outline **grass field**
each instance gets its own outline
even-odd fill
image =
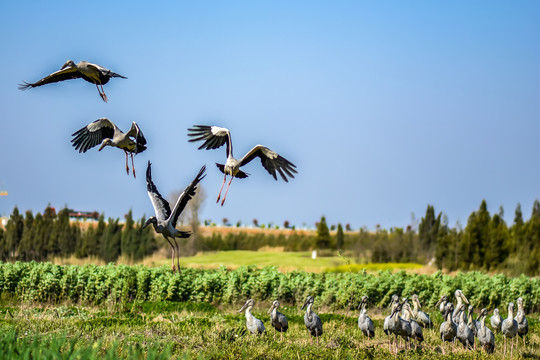
[[[312,272],[333,271],[344,272],[349,271],[356,272],[364,270],[368,271],[391,270],[404,270],[427,274],[435,272],[436,269],[419,264],[409,263],[388,263],[354,264],[353,260],[349,258],[337,255],[331,256],[320,256],[315,259],[311,258],[311,252],[288,252],[278,251],[270,249],[263,251],[225,251],[202,253],[195,256],[180,258],[181,266],[200,268],[217,268],[220,266],[225,266],[229,268],[237,268],[241,266],[254,265],[258,267],[275,266],[281,271],[287,271],[300,270]],[[170,264],[170,258],[160,253],[142,260],[142,264],[149,266],[160,266]]]
[[[295,359],[327,358],[386,359],[400,358],[431,359],[502,359],[502,335],[496,335],[496,351],[494,355],[488,356],[480,350],[468,351],[459,346],[442,345],[438,337],[438,326],[442,317],[438,314],[433,315],[436,326],[436,330],[425,330],[425,341],[419,350],[400,350],[397,357],[389,352],[386,338],[381,328],[387,310],[369,310],[375,324],[376,338],[363,344],[362,336],[357,327],[357,314],[355,310],[337,312],[315,306],[314,310],[322,317],[324,333],[318,345],[310,345],[308,334],[303,323],[303,314],[299,307],[283,307],[279,309],[288,316],[290,327],[283,342],[274,339],[267,312],[270,303],[256,304],[253,314],[264,321],[267,331],[263,336],[244,335],[245,323],[244,315],[237,312],[242,304],[222,306],[216,306],[206,303],[180,303],[176,302],[108,304],[96,308],[71,304],[56,305],[22,304],[3,298],[0,307],[0,358],[52,358],[93,359],[140,358],[167,359],[173,358],[226,359],[274,359],[278,358]],[[514,349],[514,358],[540,359],[540,345],[538,315],[529,315],[531,330],[527,346]]]

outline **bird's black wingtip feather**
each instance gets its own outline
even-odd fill
[[[34,84],[28,83],[23,81],[21,84],[18,84],[18,88],[19,90],[23,90],[23,91],[28,89],[34,86],[32,85]]]

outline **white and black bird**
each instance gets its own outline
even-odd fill
[[[81,78],[91,83],[95,84],[102,99],[107,103],[108,99],[103,89],[103,85],[107,84],[111,78],[116,77],[126,79],[127,78],[99,65],[83,61],[76,64],[71,60],[68,60],[59,70],[50,74],[34,83],[30,83],[24,82],[18,86],[20,90],[24,90],[48,84],[72,79]]]
[[[202,167],[197,175],[194,179],[184,190],[179,196],[173,209],[171,210],[169,203],[161,196],[152,180],[151,173],[151,164],[149,160],[146,173],[147,191],[154,208],[156,216],[152,216],[147,219],[142,228],[146,228],[150,224],[152,224],[156,232],[162,234],[172,247],[172,270],[175,271],[174,257],[176,253],[178,270],[180,273],[180,269],[178,257],[179,249],[175,237],[186,238],[190,237],[191,232],[181,231],[176,229],[177,220],[189,201],[195,196],[198,183],[207,175],[203,175],[207,166]]]
[[[322,321],[318,315],[312,311],[312,307],[314,302],[314,297],[310,295],[307,297],[305,302],[301,309],[307,308],[304,317],[304,322],[307,329],[310,334],[311,344],[313,344],[313,337],[316,337],[318,345],[318,339],[323,333]]]
[[[429,328],[433,328],[433,324],[428,314],[420,310],[422,307],[417,294],[413,294],[412,298],[413,308],[412,310],[413,318],[418,324],[424,327]]]
[[[490,354],[494,352],[495,346],[495,338],[493,333],[485,324],[485,320],[489,311],[485,308],[483,308],[480,313],[479,321],[479,325],[477,335],[478,341],[480,345],[486,352]]]
[[[493,331],[496,333],[501,331],[501,329],[502,319],[500,315],[497,307],[494,311],[494,312],[490,319],[490,322],[493,328]]]
[[[454,310],[453,305],[446,307],[444,319],[446,320],[440,325],[440,332],[441,340],[444,341],[453,342],[455,338],[457,331],[457,324],[453,321],[452,314]]]
[[[397,336],[401,336],[405,342],[405,348],[410,348],[410,339],[412,336],[412,330],[411,323],[400,316],[400,312],[404,306],[409,306],[407,299],[404,299],[401,304],[399,304],[395,307],[391,316],[395,321],[395,329],[394,333],[395,337],[395,351],[397,355]]]
[[[508,306],[508,317],[502,321],[501,326],[501,331],[503,335],[504,339],[504,350],[503,357],[506,353],[506,346],[507,338],[511,338],[511,358],[513,353],[513,339],[517,336],[518,332],[518,324],[514,317],[514,305],[511,301]]]
[[[251,334],[256,334],[256,335],[264,333],[265,329],[263,322],[252,315],[251,311],[255,303],[253,299],[248,299],[239,312],[245,311],[246,323],[247,328]]]
[[[518,333],[519,337],[523,338],[523,343],[525,347],[525,338],[528,333],[529,330],[528,321],[525,315],[523,300],[520,296],[517,300],[517,304],[518,310],[515,319],[517,321],[518,327]],[[519,341],[516,343],[519,344]]]
[[[263,145],[257,145],[240,159],[234,158],[230,131],[225,128],[214,126],[200,125],[196,125],[192,128],[188,128],[188,136],[193,137],[189,142],[205,141],[198,149],[217,149],[226,143],[227,160],[225,164],[216,163],[217,167],[224,175],[224,179],[216,202],[219,202],[224,185],[226,181],[227,175],[231,176],[228,186],[222,200],[221,205],[223,205],[228,191],[233,178],[247,178],[248,174],[239,169],[250,162],[257,157],[259,157],[264,168],[277,180],[278,173],[284,181],[288,183],[288,177],[293,178],[296,171],[296,166],[280,155]]]
[[[386,335],[387,335],[388,339],[389,352],[391,349],[391,343],[392,339],[391,335],[394,334],[396,325],[392,315],[394,313],[394,309],[399,305],[399,296],[395,293],[391,298],[391,303],[390,301],[389,307],[391,307],[391,313],[389,316],[385,317],[383,324],[383,330]]]
[[[414,320],[414,314],[409,303],[404,303],[403,306],[403,317],[405,320],[410,322],[412,333],[411,338],[417,341],[417,344],[415,344],[415,348],[417,348],[417,345],[424,341],[423,332],[423,326],[418,323],[418,322]]]
[[[127,133],[122,132],[112,121],[107,118],[101,118],[84,127],[72,134],[73,138],[71,141],[73,147],[81,153],[88,151],[91,148],[101,144],[98,150],[100,151],[106,146],[116,147],[125,151],[126,161],[126,171],[129,176],[128,155],[131,155],[133,176],[136,177],[133,156],[146,150],[146,140],[137,123],[133,122],[130,129]]]
[[[466,306],[465,304],[461,304],[459,314],[459,322],[456,335],[457,339],[461,342],[464,347],[469,349],[473,349],[474,345],[474,335],[472,331],[467,324],[466,319],[466,314],[467,314],[465,310]]]
[[[271,324],[274,329],[274,339],[276,330],[280,332],[281,340],[283,339],[283,333],[288,331],[288,321],[285,315],[278,311],[280,304],[278,300],[274,300],[268,312],[271,316]]]
[[[466,312],[466,309],[462,310],[461,304],[466,303],[468,306],[469,302],[468,300],[461,290],[460,291],[459,289],[455,291],[455,297],[457,301],[452,317],[454,322],[457,323],[461,320],[459,318],[461,310],[462,311]]]
[[[451,304],[452,304],[449,300],[447,295],[443,295],[436,304],[435,307],[439,306],[439,310],[442,316],[444,317],[446,312],[446,308]]]
[[[357,306],[361,309],[358,320],[358,327],[363,334],[363,343],[365,343],[365,337],[372,338],[375,336],[374,326],[373,322],[369,316],[367,315],[367,311],[366,307],[368,302],[368,297],[364,295],[361,300],[360,304]]]

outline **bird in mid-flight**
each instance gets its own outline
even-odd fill
[[[30,83],[24,82],[19,85],[19,89],[23,90],[48,84],[71,79],[81,78],[91,83],[95,84],[102,99],[107,103],[108,99],[103,89],[103,85],[107,84],[112,77],[127,78],[99,65],[83,61],[76,64],[71,60],[68,60],[61,68],[61,69],[43,78],[34,83]]]
[[[146,150],[146,140],[142,132],[137,124],[133,121],[131,128],[127,133],[123,133],[114,123],[107,118],[101,118],[84,127],[72,134],[73,138],[71,141],[76,150],[80,152],[85,152],[96,145],[101,144],[99,152],[106,146],[116,147],[124,150],[126,157],[126,171],[129,176],[128,157],[128,153],[131,155],[133,176],[136,177],[133,156]]]
[[[230,180],[221,204],[223,206],[229,188],[233,178],[245,178],[250,175],[239,169],[250,162],[257,157],[259,157],[264,168],[277,180],[277,172],[284,181],[288,182],[287,177],[294,178],[294,174],[297,173],[295,165],[280,155],[268,148],[262,145],[257,145],[240,159],[233,158],[232,144],[230,131],[225,128],[214,126],[200,125],[196,125],[192,128],[188,129],[188,136],[193,137],[189,142],[201,141],[205,141],[198,149],[215,149],[220,147],[226,143],[227,159],[225,164],[216,164],[218,168],[224,175],[224,179],[216,202],[219,202],[226,179],[227,175],[231,176]]]

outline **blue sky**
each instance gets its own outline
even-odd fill
[[[1,2],[0,113],[0,190],[9,190],[9,196],[0,198],[0,214],[9,214],[16,204],[22,210],[42,211],[46,205],[101,212],[112,217],[122,217],[131,207],[136,217],[154,212],[145,188],[146,161],[152,160],[154,181],[163,195],[185,187],[204,163],[209,169],[203,183],[207,196],[201,219],[269,222],[313,225],[324,214],[330,223],[349,223],[354,227],[406,227],[413,212],[419,220],[429,203],[447,214],[451,226],[459,220],[465,226],[468,216],[485,198],[492,213],[503,205],[507,221],[512,221],[515,206],[519,201],[527,218],[534,200],[540,197],[540,142],[540,46],[540,2],[459,1],[447,2],[419,1],[241,1],[115,2],[71,3],[67,2]],[[230,128],[236,156],[240,157],[257,143],[266,145],[297,165],[299,174],[292,182],[274,181],[255,160],[244,169],[251,177],[233,181],[224,208],[214,203],[223,177],[213,163],[225,161],[225,150],[202,151],[187,141],[187,128],[195,124],[212,124]],[[80,154],[71,147],[71,133],[101,117],[108,117],[125,131],[136,120],[148,140],[148,150],[136,157],[137,180],[125,174],[123,152],[112,148]],[[56,70],[67,60],[95,62],[129,78],[112,80],[104,87],[110,102],[102,102],[94,85],[76,79],[19,92],[16,85],[24,80],[33,82]]]

